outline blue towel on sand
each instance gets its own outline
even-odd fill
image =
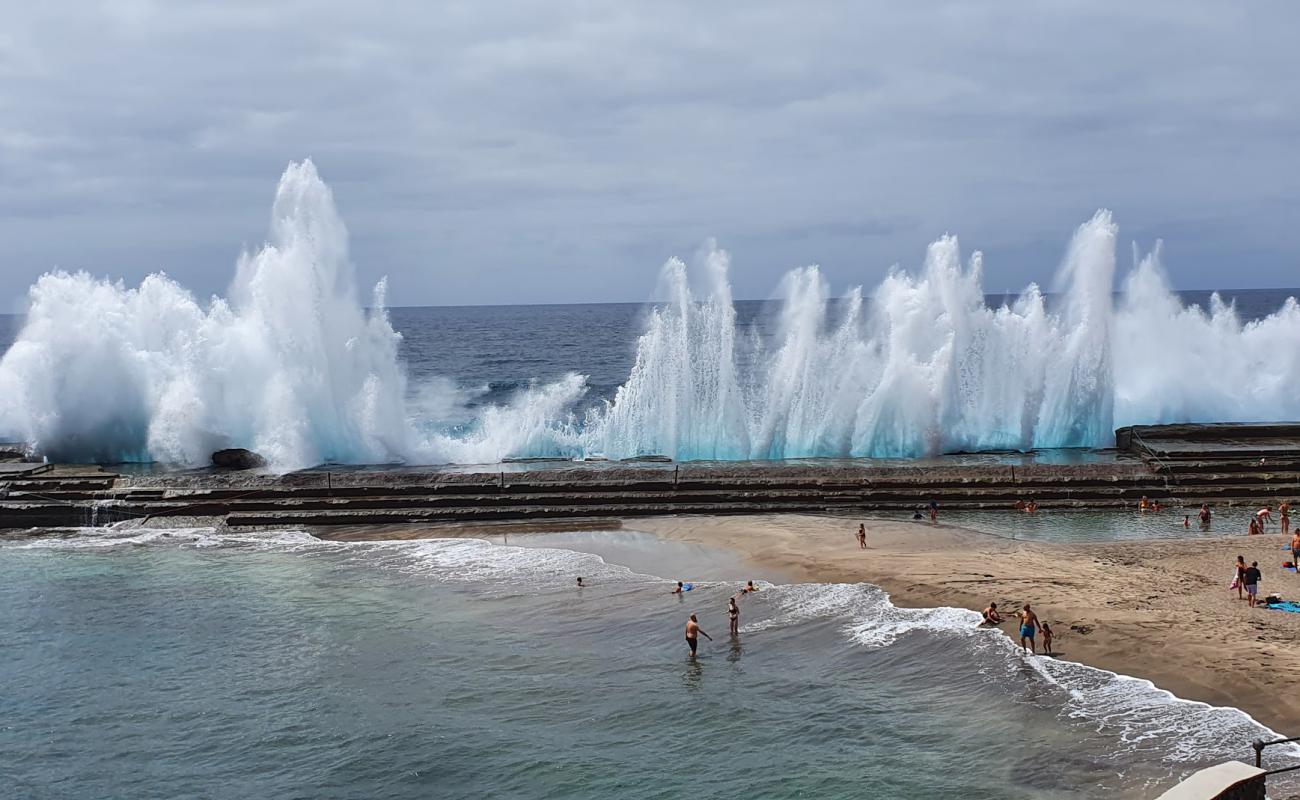
[[[1267,605],[1266,607],[1273,610],[1279,610],[1300,613],[1300,603],[1289,601],[1283,601],[1283,602]]]

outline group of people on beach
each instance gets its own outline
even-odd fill
[[[737,602],[737,598],[760,591],[750,579],[747,584],[729,598],[727,611],[729,620],[729,633],[733,638],[739,636],[739,621],[740,611]],[[696,656],[700,635],[713,642],[712,637],[703,630],[695,613],[690,613],[685,629],[685,637],[691,659]],[[682,595],[694,588],[692,584],[678,581],[671,594]]]
[[[1015,616],[1019,623],[1019,633],[1020,643],[1025,652],[1037,654],[1036,634],[1041,632],[1043,644],[1043,652],[1047,655],[1054,655],[1052,645],[1054,635],[1048,623],[1041,621],[1029,603],[1024,603]],[[999,610],[996,602],[992,600],[982,613],[982,624],[991,627],[999,627],[1008,620]]]

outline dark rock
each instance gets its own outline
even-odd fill
[[[212,465],[219,468],[238,470],[244,470],[260,468],[266,466],[266,460],[258,454],[249,450],[240,448],[218,450],[212,454]]]

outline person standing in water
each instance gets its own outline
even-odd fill
[[[1038,619],[1030,604],[1025,602],[1019,614],[1020,620],[1020,641],[1024,650],[1037,654],[1035,637],[1039,624]]]
[[[938,504],[935,499],[931,499],[928,504],[928,509],[930,521],[933,523],[937,522],[938,514]]]
[[[730,633],[733,637],[738,635],[738,628],[739,610],[734,596],[728,600],[728,612],[730,624]]]
[[[1198,518],[1202,527],[1207,530],[1210,526],[1212,517],[1212,513],[1206,504],[1202,504],[1198,513]]]
[[[699,626],[697,618],[695,614],[691,614],[685,629],[685,638],[689,648],[691,657],[694,658],[696,654],[698,641],[698,636],[702,635],[706,638],[712,641],[711,637]]]
[[[1279,506],[1281,531],[1284,536],[1290,532],[1290,522],[1289,515],[1290,505],[1289,500],[1283,500]]]
[[[866,533],[864,524],[860,524],[856,536],[861,550],[862,549],[866,549]]]
[[[1264,533],[1266,528],[1266,523],[1272,523],[1273,519],[1270,506],[1265,506],[1256,512],[1255,516],[1259,523],[1259,533]]]

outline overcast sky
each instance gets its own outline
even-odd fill
[[[276,181],[288,161],[310,156],[332,189],[353,237],[352,257],[364,284],[389,274],[392,302],[401,305],[644,300],[667,256],[689,256],[710,236],[732,252],[736,297],[767,298],[786,269],[819,262],[838,289],[877,282],[892,265],[917,266],[928,242],[948,231],[986,254],[986,289],[996,292],[1050,280],[1072,230],[1101,206],[1114,209],[1123,242],[1166,240],[1165,260],[1179,288],[1300,285],[1300,46],[1300,3],[1081,2],[825,3],[569,2],[362,3],[358,2],[43,2],[5,4],[0,46],[0,308],[19,308],[27,286],[48,268],[77,268],[134,282],[162,269],[203,295],[225,291],[240,247],[262,242]]]

